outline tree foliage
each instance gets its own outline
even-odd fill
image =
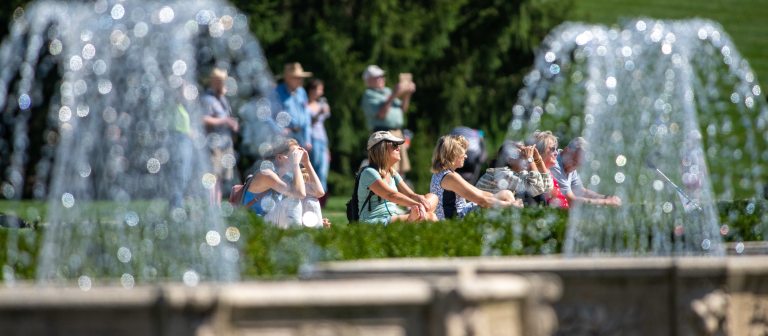
[[[484,130],[492,149],[503,139],[523,73],[532,62],[533,52],[539,42],[551,28],[561,22],[571,7],[571,1],[534,0],[522,1],[491,0],[471,1],[409,1],[387,0],[370,1],[350,0],[331,3],[324,1],[258,1],[234,0],[233,4],[249,16],[252,31],[260,41],[272,69],[278,74],[285,62],[298,61],[326,82],[326,92],[333,109],[333,117],[327,122],[333,155],[332,171],[343,174],[333,176],[331,183],[335,193],[348,189],[351,172],[364,157],[364,143],[368,134],[359,101],[365,86],[360,75],[367,64],[377,64],[386,70],[389,85],[393,85],[398,72],[412,72],[418,88],[407,116],[407,125],[415,134],[411,153],[414,169],[410,177],[420,186],[425,185],[429,177],[429,162],[435,139],[459,124]]]

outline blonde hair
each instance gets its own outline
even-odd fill
[[[267,158],[273,160],[275,159],[277,155],[289,153],[291,147],[295,146],[299,146],[299,144],[296,140],[292,138],[288,138],[276,144],[268,153]]]
[[[460,135],[447,135],[440,137],[434,150],[432,158],[432,164],[431,169],[433,173],[437,173],[445,169],[454,169],[453,162],[461,156],[465,154],[469,144],[467,139]]]
[[[369,164],[375,166],[381,176],[383,177],[387,174],[393,174],[395,168],[389,167],[389,155],[387,147],[387,141],[381,141],[375,145],[368,150],[368,154]]]
[[[215,80],[219,80],[223,81],[227,79],[228,75],[227,71],[223,69],[219,68],[213,68],[207,79],[207,84],[209,84]]]
[[[543,154],[547,146],[553,145],[558,148],[558,140],[556,136],[550,131],[544,131],[536,130],[533,134],[531,139],[536,146],[539,153]]]

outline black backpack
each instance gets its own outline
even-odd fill
[[[363,207],[359,207],[359,201],[357,195],[357,191],[359,187],[360,174],[361,174],[363,170],[370,167],[373,168],[373,166],[368,166],[361,169],[356,175],[355,179],[355,183],[351,198],[346,204],[346,213],[349,223],[351,223],[359,221],[359,217],[361,210],[358,210],[367,205],[369,206],[369,212],[371,209],[370,200],[373,194],[373,192],[369,190],[368,194],[362,206]]]

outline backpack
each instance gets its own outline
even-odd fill
[[[362,171],[369,167],[374,168],[373,166],[366,166],[357,173],[355,179],[355,183],[351,198],[346,204],[346,213],[348,221],[351,223],[359,221],[359,216],[362,210],[358,210],[367,205],[369,206],[369,212],[371,206],[369,201],[373,194],[373,192],[369,190],[368,194],[361,208],[359,205],[359,201],[357,195],[357,191],[359,187],[359,182]]]
[[[247,176],[243,184],[237,184],[232,186],[231,192],[229,196],[229,202],[234,206],[239,206],[243,205],[245,194],[246,189],[247,191],[253,179],[253,174]],[[256,197],[244,206],[247,208],[249,208],[262,198],[260,197]]]

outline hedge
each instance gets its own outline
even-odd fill
[[[243,278],[273,278],[294,277],[304,268],[317,262],[381,258],[499,256],[556,254],[562,252],[568,218],[568,212],[555,209],[528,208],[520,210],[489,211],[460,220],[452,220],[433,223],[394,223],[388,226],[359,224],[336,224],[330,229],[313,229],[303,228],[279,229],[265,223],[259,218],[249,213],[237,212],[229,218],[229,223],[240,228],[241,236],[241,270]],[[718,203],[723,240],[727,242],[762,241],[768,228],[768,201],[735,201]],[[13,274],[16,279],[33,279],[35,271],[35,261],[44,227],[33,229],[0,229],[0,241],[5,241],[6,249],[0,249],[0,262],[3,266],[4,279]]]

